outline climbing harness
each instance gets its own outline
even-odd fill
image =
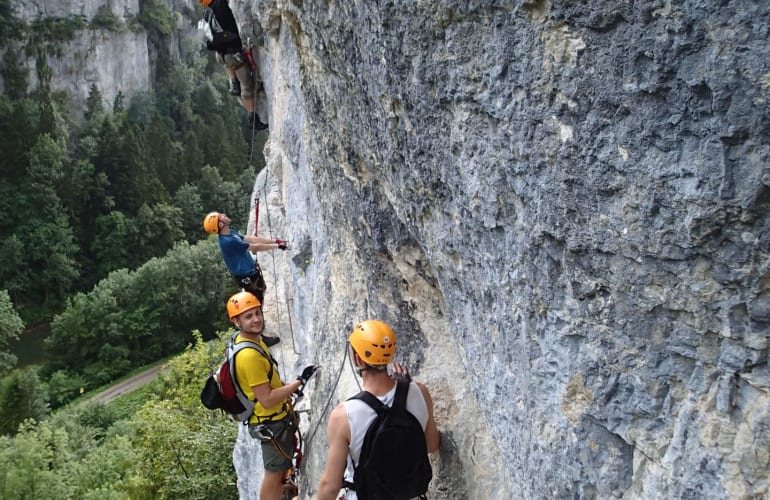
[[[309,413],[307,409],[296,410],[296,405],[303,399],[305,386],[310,379],[302,382],[300,386],[288,399],[278,412],[268,417],[265,417],[265,421],[255,424],[249,425],[249,434],[254,438],[264,443],[271,443],[282,456],[291,462],[291,467],[287,471],[283,479],[283,489],[282,500],[292,500],[298,494],[298,490],[304,453],[305,442],[300,426],[300,413]],[[285,449],[280,442],[281,437],[290,430],[292,431],[291,449]],[[269,425],[278,422],[286,422],[288,418],[287,425],[279,430]],[[285,412],[287,416],[279,421],[272,420],[270,418]]]

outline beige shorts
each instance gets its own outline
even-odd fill
[[[235,74],[241,85],[241,96],[254,99],[254,92],[255,88],[254,79],[254,75],[245,61],[242,52],[231,54],[221,54],[217,51],[216,56],[217,61],[225,66],[226,68],[235,70]]]

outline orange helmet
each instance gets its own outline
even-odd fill
[[[205,7],[207,7],[211,4],[213,0],[198,0],[201,5]]]
[[[357,354],[367,365],[378,366],[386,365],[392,361],[396,348],[396,335],[389,325],[379,320],[367,320],[357,324],[349,337],[349,343]]]
[[[219,224],[219,212],[211,212],[205,216],[203,222],[203,227],[206,232],[210,234],[217,234],[219,231],[218,223]]]
[[[256,296],[249,292],[239,292],[232,296],[227,303],[227,310],[230,321],[235,317],[249,310],[256,308],[261,307],[261,303]]]

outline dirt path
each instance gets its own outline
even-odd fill
[[[94,396],[91,400],[95,402],[107,403],[115,399],[120,396],[127,394],[152,381],[158,376],[163,365],[158,365],[142,372],[111,387],[108,389]]]

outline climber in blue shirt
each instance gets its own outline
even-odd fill
[[[260,266],[251,252],[271,251],[276,249],[285,250],[289,249],[289,242],[285,240],[243,235],[230,227],[232,221],[225,213],[211,212],[204,217],[203,224],[204,230],[210,234],[218,234],[218,239],[222,255],[226,266],[240,288],[254,294],[263,305],[266,285]],[[267,337],[263,335],[263,340],[269,347],[281,341],[276,337]]]

